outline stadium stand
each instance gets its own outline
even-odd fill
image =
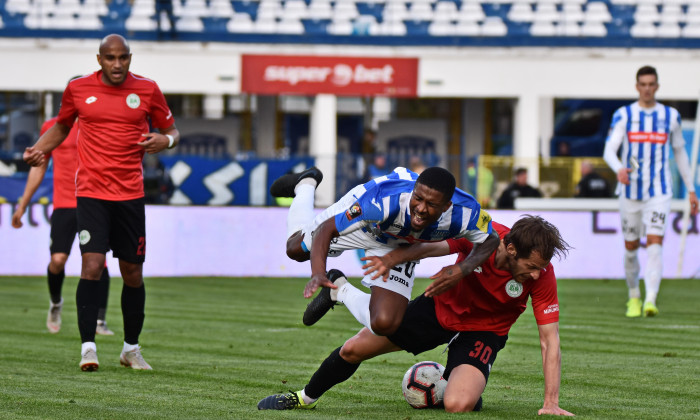
[[[401,45],[568,46],[648,47],[695,48],[700,46],[700,2],[695,0],[349,0],[172,0],[175,29],[181,41],[228,41],[300,43],[344,43]],[[98,37],[110,32],[129,31],[132,39],[154,39],[159,31],[170,31],[170,22],[164,12],[157,16],[155,0],[6,0],[0,3],[0,37],[44,36],[73,38]]]

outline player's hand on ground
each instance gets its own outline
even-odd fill
[[[15,211],[12,216],[12,220],[11,223],[14,228],[21,228],[23,225],[21,219],[25,212],[26,208],[20,204],[21,205],[18,205]]]
[[[617,171],[617,177],[618,181],[625,185],[629,185],[629,174],[634,170],[631,168],[622,168]]]
[[[317,275],[313,275],[310,281],[306,285],[304,291],[304,297],[308,298],[312,297],[316,290],[320,287],[325,287],[335,289],[338,287],[330,281],[325,274],[319,274]]]
[[[35,167],[43,164],[45,160],[45,154],[41,151],[32,147],[27,147],[23,154],[23,160],[28,164]]]
[[[448,290],[453,287],[463,278],[463,274],[458,265],[451,265],[450,266],[444,267],[436,274],[430,277],[434,281],[425,289],[425,296],[432,297],[440,294]]]
[[[546,406],[542,408],[538,411],[538,415],[552,415],[571,416],[575,416],[574,414],[565,410],[560,408],[560,407],[555,405],[550,407]]]
[[[373,281],[381,276],[385,282],[388,281],[389,273],[393,265],[387,264],[383,257],[371,256],[366,256],[361,258],[361,260],[367,262],[361,267],[365,270],[364,275],[368,275],[373,274],[372,279]]]
[[[137,144],[144,148],[145,152],[150,154],[154,154],[158,153],[167,148],[169,142],[168,138],[161,134],[152,132],[145,134],[141,134],[145,139]]]

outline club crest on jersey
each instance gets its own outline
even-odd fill
[[[361,215],[362,214],[362,210],[359,204],[355,202],[345,213],[345,214],[348,220],[351,220]]]
[[[137,109],[140,106],[141,102],[140,98],[137,94],[134,93],[130,94],[126,97],[126,105],[133,109]]]
[[[521,295],[523,291],[523,285],[513,279],[512,279],[506,283],[505,290],[506,292],[510,297],[515,298],[521,296]]]

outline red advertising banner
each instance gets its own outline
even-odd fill
[[[246,93],[274,95],[283,94],[296,94],[309,95],[325,93],[343,96],[359,96],[372,95],[398,97],[416,97],[417,90],[418,58],[337,57],[323,56],[242,55],[242,81],[241,90]]]

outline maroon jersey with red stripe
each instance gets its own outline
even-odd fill
[[[76,138],[79,125],[75,124],[64,141],[55,149],[46,156],[53,159],[53,208],[77,208],[75,177],[77,168],[77,151]],[[41,128],[40,135],[42,135],[56,123],[57,118],[55,117],[44,122]]]
[[[117,86],[108,86],[101,81],[102,70],[71,81],[64,92],[57,122],[71,127],[77,117],[81,121],[77,137],[78,151],[78,167],[76,179],[77,196],[116,201],[136,199],[144,196],[142,163],[144,152],[143,148],[137,144],[144,139],[143,135],[149,132],[149,118],[154,128],[163,129],[174,125],[174,119],[161,91],[155,82],[129,72],[124,82]]]
[[[454,287],[446,292],[434,297],[437,318],[445,329],[456,331],[489,331],[499,335],[506,335],[519,316],[524,312],[528,299],[531,295],[533,309],[537,323],[543,325],[559,321],[559,312],[556,279],[551,263],[542,271],[538,280],[529,280],[522,284],[515,281],[509,272],[499,270],[495,265],[495,251],[482,265],[465,277]],[[452,253],[459,252],[457,262],[463,261],[472,250],[473,244],[466,239],[447,239]],[[502,239],[511,230],[507,227],[492,221],[493,227]]]

